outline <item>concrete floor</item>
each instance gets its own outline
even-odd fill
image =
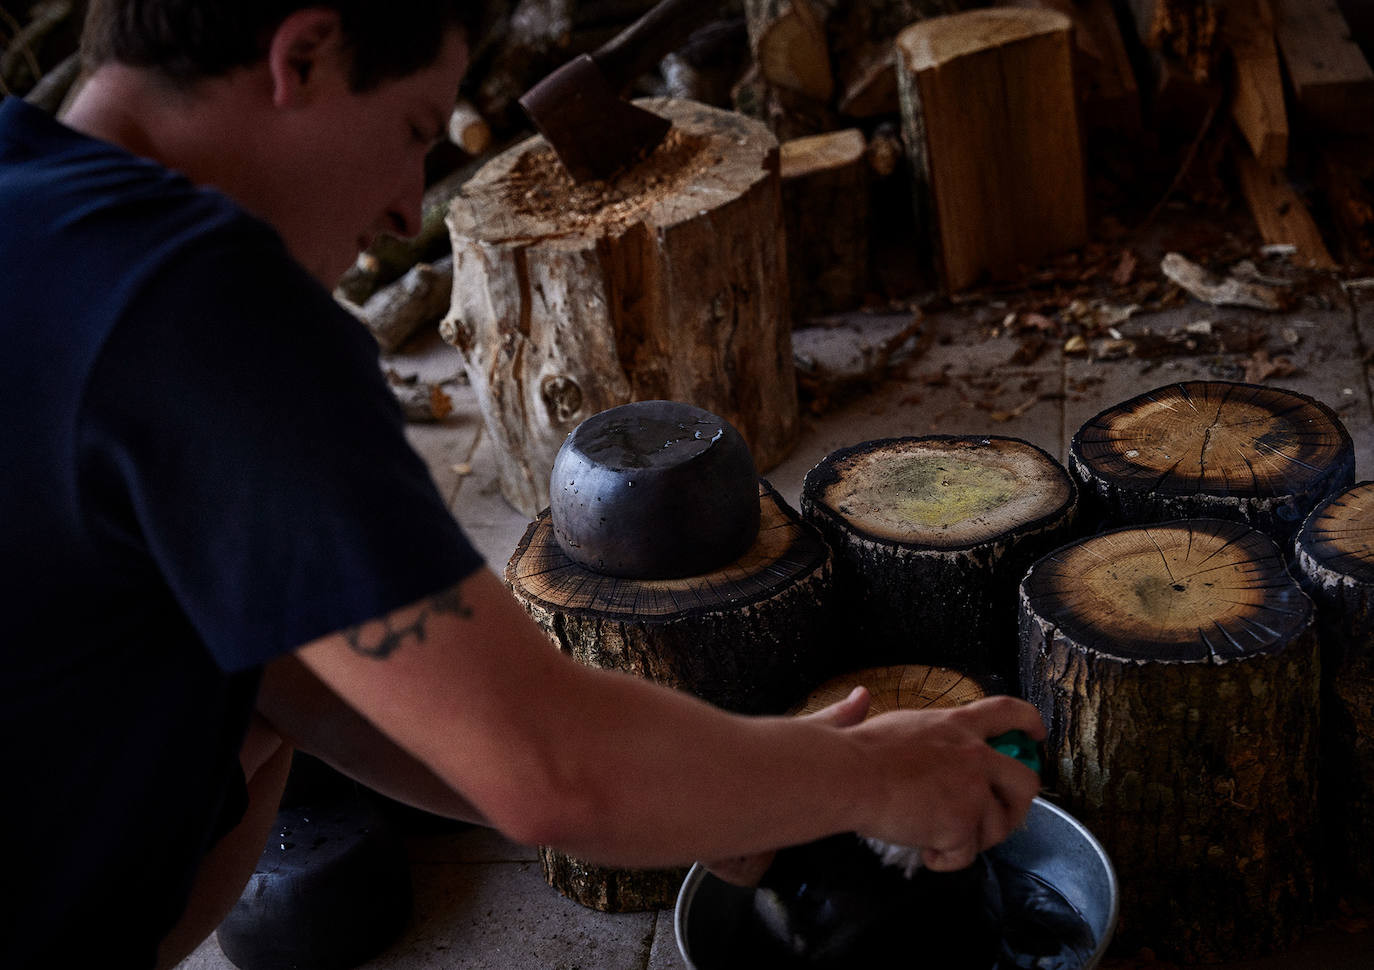
[[[1222,353],[1108,360],[1064,353],[1059,339],[1029,364],[1014,362],[1018,339],[998,331],[1008,307],[984,300],[927,316],[925,327],[935,338],[895,367],[885,382],[823,414],[806,416],[801,439],[789,458],[764,474],[795,508],[803,478],[817,461],[838,447],[884,436],[941,433],[986,433],[1023,437],[1062,459],[1075,429],[1099,411],[1153,387],[1188,379],[1242,379],[1247,353]],[[672,912],[607,915],[580,908],[544,884],[534,852],[478,828],[411,838],[416,910],[406,933],[387,952],[365,965],[374,970],[420,970],[424,968],[605,968],[609,970],[677,970],[683,966],[674,941]],[[1335,409],[1355,440],[1358,479],[1374,478],[1374,391],[1368,354],[1374,346],[1374,290],[1328,282],[1291,311],[1282,314],[1212,306],[1192,299],[1159,313],[1136,316],[1119,328],[1121,335],[1178,333],[1204,323],[1254,326],[1268,333],[1267,348],[1290,357],[1296,371],[1268,383],[1310,394]],[[456,411],[441,424],[412,426],[411,436],[470,536],[499,572],[527,525],[499,496],[486,437],[471,392],[463,386],[454,391]],[[1325,928],[1292,952],[1246,965],[1255,970],[1293,966],[1347,970],[1374,967],[1374,932],[1348,920],[1344,929]],[[438,381],[460,372],[458,353],[434,340],[425,339],[388,362],[398,369]],[[181,970],[230,970],[213,937],[181,965]],[[873,317],[874,328],[891,323],[891,318]]]

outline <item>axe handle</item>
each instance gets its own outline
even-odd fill
[[[662,0],[627,28],[594,52],[591,56],[612,88],[621,93],[633,81],[650,70],[667,54],[679,47],[696,28],[708,22],[718,11],[720,0]]]

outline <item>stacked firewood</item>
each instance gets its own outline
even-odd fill
[[[1093,241],[1152,220],[1165,202],[1244,199],[1260,240],[1291,252],[1294,266],[1367,275],[1374,258],[1374,77],[1366,49],[1374,36],[1368,5],[1329,0],[1003,0],[716,0],[715,21],[695,32],[627,93],[691,99],[761,119],[784,147],[784,187],[799,271],[793,273],[793,313],[800,320],[919,295],[932,277],[911,270],[928,246],[918,238],[931,231],[911,216],[918,192],[910,176],[910,137],[903,138],[894,50],[898,34],[918,21],[988,6],[1048,8],[1071,20],[1075,86]],[[424,228],[414,241],[380,240],[339,283],[337,296],[371,328],[388,352],[440,319],[448,306],[451,274],[444,217],[450,200],[487,159],[531,132],[517,97],[570,58],[596,49],[652,8],[655,0],[491,0],[487,25],[453,115],[450,140],[432,155]],[[22,95],[57,113],[77,76],[76,43],[87,0],[0,0],[0,93]],[[854,265],[838,265],[841,250]],[[966,123],[980,123],[970,106]],[[1028,278],[1046,267],[1030,265]]]

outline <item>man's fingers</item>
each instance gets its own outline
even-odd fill
[[[1009,695],[999,695],[971,702],[957,709],[960,716],[971,719],[969,727],[983,737],[991,738],[1015,729],[1023,731],[1035,741],[1044,740],[1048,734],[1039,713],[1033,705]]]
[[[856,686],[846,697],[810,715],[810,717],[836,727],[850,727],[861,723],[867,715],[871,699],[869,691],[864,686]]]

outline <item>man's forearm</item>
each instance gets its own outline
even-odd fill
[[[292,746],[316,757],[347,776],[388,797],[438,815],[483,824],[489,824],[474,805],[335,695],[300,661],[289,655],[267,666],[258,701],[259,712]]]

